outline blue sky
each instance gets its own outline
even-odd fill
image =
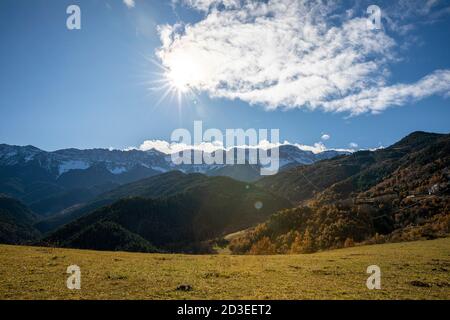
[[[410,1],[406,11],[403,1],[374,2],[382,8],[383,30],[373,32],[376,38],[370,39],[359,28],[359,18],[367,17],[365,10],[370,3],[345,1],[345,7],[330,8],[325,4],[322,9],[307,16],[309,30],[303,23],[304,8],[296,8],[287,14],[280,6],[250,7],[227,6],[217,0],[188,0],[185,4],[151,0],[134,0],[134,7],[126,6],[122,0],[47,1],[1,0],[0,8],[0,143],[35,146],[48,150],[72,147],[83,148],[106,147],[123,148],[140,145],[146,140],[168,140],[172,131],[180,127],[192,129],[194,120],[203,120],[205,128],[280,128],[281,140],[310,145],[319,142],[324,133],[331,137],[323,143],[330,148],[348,148],[350,143],[355,143],[361,148],[387,146],[413,131],[419,130],[448,133],[450,128],[449,84],[450,56],[450,3],[446,1]],[[155,90],[160,80],[179,67],[180,58],[182,67],[177,71],[192,77],[180,80],[189,83],[180,105],[175,97],[161,100],[164,90]],[[66,27],[66,8],[72,4],[80,5],[82,29],[69,31]],[[347,59],[356,54],[358,58],[348,64],[348,73],[340,69],[336,59],[338,54]],[[337,82],[332,88],[322,82],[325,67]],[[325,34],[344,43],[336,43],[330,56],[329,41],[318,41]],[[314,48],[307,46],[301,54],[302,40],[310,40]],[[269,63],[261,65],[265,60],[252,62],[268,52]],[[283,39],[288,33],[279,31],[285,27],[297,36]],[[292,70],[293,74],[282,79],[279,75]],[[291,12],[299,15],[299,22],[292,20]],[[322,59],[317,52],[327,52],[327,57]],[[243,13],[247,14],[245,22],[237,16]],[[336,98],[335,87],[339,87],[340,97]],[[365,44],[350,43],[355,38]],[[344,23],[355,22],[345,29]]]

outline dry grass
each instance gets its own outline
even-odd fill
[[[261,256],[205,255],[200,256],[126,253],[120,252],[106,252],[0,245],[0,299],[450,299],[450,238],[436,240],[358,247],[307,255]],[[73,264],[80,265],[82,273],[82,290],[74,291],[66,289],[66,267]],[[366,267],[373,264],[380,265],[382,272],[382,290],[367,290],[365,283],[367,278]],[[193,288],[188,291],[176,290],[183,283]]]

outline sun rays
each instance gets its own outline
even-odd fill
[[[172,64],[171,68],[166,67],[154,59],[148,59],[161,70],[157,72],[153,72],[153,80],[148,82],[149,86],[148,89],[153,92],[159,92],[161,95],[156,104],[157,106],[163,101],[167,99],[173,100],[176,99],[179,111],[185,103],[192,102],[195,104],[198,100],[197,94],[191,84],[193,79],[195,78],[195,70],[188,62],[181,59]]]

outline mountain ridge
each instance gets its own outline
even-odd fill
[[[448,236],[450,230],[450,134],[433,134],[422,132],[415,132],[387,148],[373,152],[358,152],[351,155],[318,162],[311,167],[282,173],[283,177],[288,174],[292,176],[277,193],[297,202],[297,207],[276,213],[265,222],[246,232],[241,237],[234,239],[231,246],[234,253],[252,253],[257,254],[280,253],[307,253],[326,249],[353,246],[355,242],[364,244],[431,239]],[[338,168],[346,165],[353,165],[355,170],[341,171],[342,175],[330,178],[325,175],[320,175],[315,178],[326,180],[315,193],[310,193],[309,198],[302,190],[307,189],[304,184],[297,189],[298,194],[291,193],[288,184],[292,187],[305,180],[305,174],[311,174],[307,170],[324,174],[328,168]],[[273,191],[275,186],[280,185],[279,177],[274,177],[274,181],[261,181],[260,187],[270,186]]]
[[[407,239],[440,237],[450,232],[450,199],[449,195],[450,175],[450,134],[437,134],[422,132],[414,132],[389,147],[372,151],[361,151],[291,168],[253,183],[247,183],[227,177],[172,171],[114,187],[99,193],[90,200],[80,203],[48,218],[40,216],[31,226],[46,234],[41,243],[53,246],[78,247],[105,250],[132,250],[148,252],[162,251],[199,253],[208,252],[216,239],[243,229],[248,230],[232,240],[231,248],[234,253],[272,253],[307,252],[351,245],[355,243],[401,241]],[[106,243],[102,246],[94,244],[96,231]],[[30,171],[38,177],[42,173]]]
[[[102,193],[113,189],[118,186],[163,173],[175,170],[179,170],[188,173],[202,173],[213,176],[228,176],[241,181],[252,182],[260,178],[259,166],[247,164],[240,165],[174,164],[169,155],[152,149],[147,151],[135,150],[123,151],[119,150],[97,149],[82,150],[73,148],[47,152],[32,146],[23,147],[0,144],[0,191],[22,201],[38,213],[45,216],[51,216],[72,206],[89,201]],[[317,154],[290,146],[280,146],[280,159],[283,165],[293,165],[310,164],[325,158],[336,156],[340,153],[336,151],[328,151]],[[235,156],[236,149],[232,149],[227,152]],[[190,150],[192,158],[196,151]],[[248,163],[248,150],[246,150],[247,158]]]

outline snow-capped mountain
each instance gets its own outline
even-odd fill
[[[0,147],[0,166],[13,166],[18,165],[22,166],[34,162],[51,173],[58,177],[72,170],[86,170],[93,166],[100,164],[104,164],[107,170],[113,174],[121,174],[129,171],[137,166],[141,166],[145,168],[155,168],[156,171],[167,171],[167,161],[164,154],[154,150],[144,152],[136,150],[124,151],[117,150],[99,149],[82,150],[76,149],[65,149],[52,152],[47,152],[31,146],[20,147],[2,144]]]
[[[227,176],[238,180],[250,182],[260,178],[260,166],[249,163],[249,149],[245,149],[245,164],[239,165],[215,164],[175,164],[171,156],[153,149],[148,151],[134,150],[123,151],[119,150],[97,149],[84,150],[74,149],[67,149],[50,152],[45,151],[32,146],[16,146],[0,144],[0,192],[21,200],[31,207],[36,213],[49,214],[57,212],[72,205],[86,201],[98,194],[112,189],[122,184],[133,182],[142,179],[169,171],[178,170],[188,173],[201,173],[213,176]],[[328,151],[316,154],[288,145],[279,147],[280,170],[294,166],[311,164],[319,160],[334,157],[342,152]],[[236,159],[237,153],[235,148],[227,151],[232,163],[237,163]],[[201,160],[204,154],[197,150],[190,150],[190,155],[193,163],[196,154]]]
[[[171,156],[153,149],[148,151],[132,150],[124,151],[120,150],[98,149],[78,150],[80,149],[65,149],[52,152],[47,152],[32,146],[16,146],[0,144],[0,166],[25,166],[33,163],[46,170],[57,178],[73,170],[86,170],[95,166],[102,165],[112,174],[121,175],[139,167],[150,169],[156,172],[166,172],[172,170],[180,170],[187,173],[194,172],[198,172],[208,174],[209,171],[215,171],[228,165],[225,164],[194,164],[195,153],[200,153],[199,157],[203,156],[201,151],[191,151],[192,164],[183,164],[177,165],[173,163]],[[279,158],[280,168],[296,165],[308,165],[320,160],[331,158],[346,152],[331,150],[316,154],[310,151],[301,150],[297,147],[290,145],[284,145],[279,148]],[[229,157],[236,160],[237,154],[236,148],[226,152],[235,154]],[[249,155],[249,150],[245,148],[245,162],[248,163]]]

